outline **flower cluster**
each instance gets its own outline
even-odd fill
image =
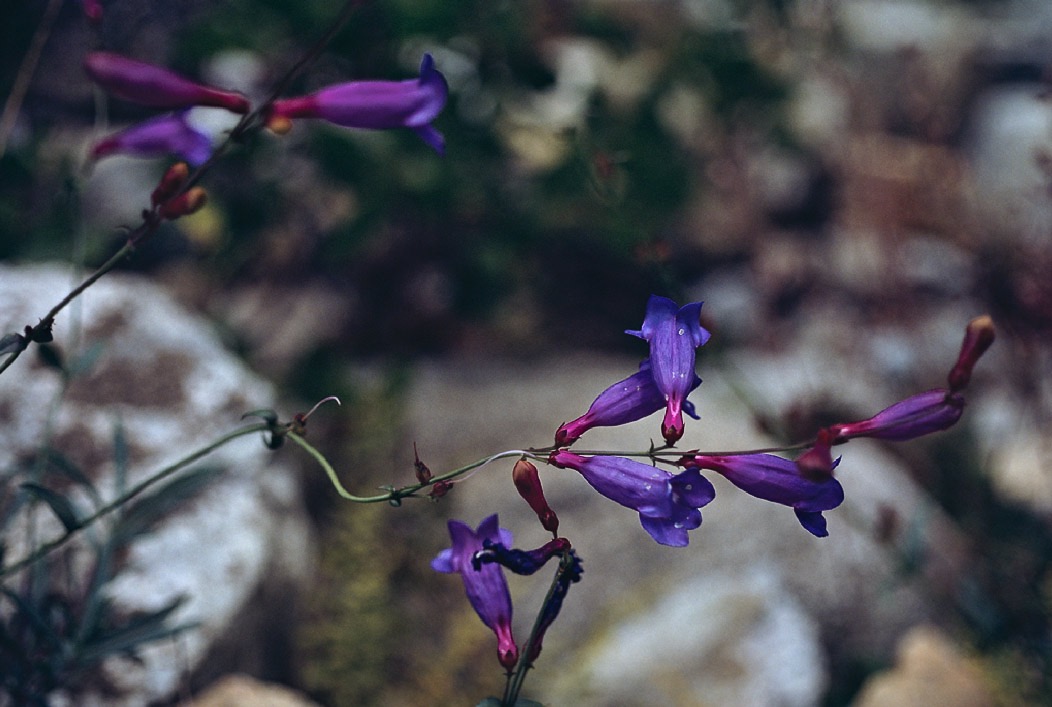
[[[431,567],[438,572],[460,574],[470,603],[484,624],[495,633],[498,643],[498,660],[507,671],[513,670],[520,659],[520,649],[513,636],[512,622],[513,608],[503,567],[521,575],[532,575],[554,557],[563,558],[560,569],[525,651],[527,663],[532,663],[540,653],[544,634],[557,617],[570,584],[579,581],[583,572],[582,566],[565,538],[557,538],[534,550],[528,551],[513,549],[511,532],[499,527],[498,517],[494,514],[484,519],[475,531],[461,521],[451,520],[447,523],[453,546],[440,552],[432,561]]]
[[[909,397],[866,420],[836,424],[819,431],[813,444],[795,461],[771,453],[751,453],[711,455],[691,453],[675,462],[684,469],[677,474],[655,466],[661,459],[652,453],[652,465],[617,456],[583,456],[565,449],[591,427],[621,425],[665,408],[660,432],[670,447],[683,436],[682,412],[696,417],[685,397],[701,383],[695,372],[695,350],[706,342],[710,334],[699,324],[700,302],[679,307],[669,299],[655,295],[650,298],[642,330],[626,332],[648,341],[651,355],[641,365],[638,372],[601,392],[584,415],[559,427],[555,434],[556,448],[547,459],[552,466],[575,469],[602,495],[638,513],[643,527],[660,545],[687,546],[689,532],[702,524],[700,509],[714,499],[716,491],[700,471],[714,471],[754,497],[791,507],[803,527],[818,538],[829,534],[823,512],[838,507],[844,500],[844,490],[832,474],[840,461],[832,459],[831,446],[859,437],[903,441],[945,429],[959,421],[964,405],[963,390],[979,357],[993,341],[993,325],[989,317],[980,317],[969,325],[956,363],[949,375],[949,388],[932,390]]]
[[[250,101],[241,94],[195,82],[167,69],[105,51],[96,51],[85,57],[84,68],[95,83],[113,96],[145,106],[175,111],[137,124],[103,139],[92,148],[92,159],[99,159],[116,153],[148,158],[173,154],[195,166],[207,161],[212,149],[211,138],[190,124],[188,110],[196,106],[218,107],[240,115],[251,111]],[[287,127],[293,117],[319,118],[341,126],[370,129],[410,128],[441,155],[444,149],[443,137],[431,124],[444,107],[448,93],[446,81],[429,54],[424,54],[418,79],[407,81],[359,81],[336,84],[308,96],[275,101],[264,110],[268,124],[276,128]]]
[[[642,328],[638,331],[629,330],[625,332],[648,341],[651,355],[641,363],[637,373],[603,391],[584,415],[559,427],[555,436],[556,446],[568,446],[593,427],[622,425],[646,417],[662,408],[666,410],[661,427],[662,435],[670,446],[679,440],[684,433],[683,412],[696,418],[693,406],[686,399],[688,394],[700,385],[701,380],[695,373],[695,350],[707,342],[711,335],[700,323],[701,302],[691,303],[680,308],[670,299],[652,294],[649,300]]]

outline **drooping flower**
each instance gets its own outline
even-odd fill
[[[610,386],[597,397],[584,415],[559,427],[555,435],[555,441],[558,446],[569,446],[588,430],[596,427],[621,425],[638,420],[666,407],[666,397],[656,384],[649,359],[645,359],[639,366],[639,371],[631,376]],[[698,420],[692,403],[683,400],[682,411]],[[692,372],[693,378],[688,393],[699,386],[702,380]]]
[[[195,82],[165,68],[132,59],[111,52],[97,51],[88,54],[84,62],[85,70],[98,85],[108,92],[120,98],[143,105],[165,109],[176,109],[194,106],[210,106],[222,108],[242,115],[250,110],[249,100],[240,93],[220,89]]]
[[[673,444],[681,438],[684,432],[682,414],[686,398],[695,385],[695,350],[707,342],[711,334],[700,324],[701,302],[691,303],[678,308],[675,302],[667,298],[651,294],[642,328],[638,331],[629,330],[625,332],[642,338],[650,344],[650,363],[654,382],[665,401],[666,411],[661,427],[662,435],[669,444]]]
[[[844,499],[843,489],[839,482],[831,475],[816,479],[804,475],[794,461],[770,454],[753,453],[738,455],[694,455],[687,458],[688,470],[700,468],[711,469],[721,474],[736,486],[752,496],[791,507],[803,527],[817,537],[827,536],[826,521],[821,512],[838,507]]]
[[[418,79],[399,81],[353,81],[327,87],[306,96],[274,101],[268,119],[317,118],[345,127],[369,129],[411,128],[439,154],[444,154],[444,138],[431,124],[444,107],[448,96],[448,87],[444,76],[436,69],[431,54],[424,54]]]
[[[578,471],[592,487],[604,496],[639,513],[642,526],[658,543],[671,546],[685,546],[689,543],[688,532],[700,526],[702,518],[699,508],[710,502],[715,496],[715,491],[710,482],[699,474],[697,469],[689,469],[676,475],[655,467],[622,457],[602,456],[583,456],[564,450],[557,450],[550,455],[548,462],[558,467],[567,467]]]
[[[211,153],[212,147],[211,138],[192,127],[187,121],[185,113],[181,112],[156,117],[134,125],[101,140],[92,149],[91,155],[94,160],[115,154],[149,158],[171,155],[176,155],[192,165],[196,166],[206,161]]]
[[[518,574],[531,575],[541,568],[553,557],[560,556],[560,565],[554,585],[547,598],[536,624],[537,628],[532,643],[529,647],[528,660],[532,663],[540,655],[544,635],[559,614],[570,584],[580,581],[583,574],[582,564],[566,538],[556,538],[538,549],[527,551],[508,548],[498,543],[484,541],[484,550],[476,554],[473,560],[477,565],[484,563],[497,563]]]
[[[470,603],[485,625],[495,632],[498,642],[498,658],[502,666],[511,671],[518,659],[518,649],[512,633],[512,606],[509,590],[501,567],[496,564],[473,564],[474,555],[483,550],[485,540],[510,547],[512,543],[511,533],[499,527],[497,514],[485,518],[474,532],[468,525],[456,520],[449,520],[448,527],[452,542],[452,547],[442,551],[431,561],[432,568],[441,573],[460,573]]]

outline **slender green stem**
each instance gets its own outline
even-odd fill
[[[573,453],[583,455],[598,456],[641,457],[654,459],[661,458],[676,458],[695,455],[710,456],[736,456],[752,454],[769,454],[802,450],[814,445],[815,439],[811,441],[793,444],[743,450],[723,451],[702,451],[691,449],[656,448],[645,451],[589,450],[570,449]],[[549,450],[531,450],[532,454],[538,454]]]
[[[90,515],[80,520],[77,527],[69,530],[63,535],[40,546],[28,555],[17,561],[0,569],[0,578],[12,574],[36,562],[64,545],[77,534],[103,517],[119,508],[152,486],[211,453],[230,442],[246,435],[265,432],[272,428],[266,423],[259,423],[237,429],[226,434],[177,461],[159,470],[126,492],[100,508]]]
[[[524,682],[527,673],[533,666],[530,656],[534,654],[534,646],[541,637],[544,615],[557,590],[564,573],[570,571],[574,562],[573,554],[567,553],[561,557],[558,568],[554,575],[550,586],[536,617],[528,639],[523,645],[519,660],[514,672],[509,675],[501,702],[501,707],[514,707]]]
[[[359,503],[396,502],[408,497],[414,497],[417,492],[439,482],[452,480],[482,466],[503,458],[526,456],[538,460],[544,460],[528,450],[517,449],[504,451],[494,454],[440,475],[435,476],[425,483],[418,483],[390,490],[385,494],[370,496],[358,496],[351,493],[341,483],[335,470],[322,453],[297,432],[289,431],[284,435],[307,451],[325,471],[338,494],[344,499]]]

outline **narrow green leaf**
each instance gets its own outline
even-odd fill
[[[102,501],[94,484],[88,476],[70,459],[57,449],[50,447],[45,447],[41,452],[46,462],[46,468],[49,473],[53,473],[64,478],[85,489],[90,495],[97,506],[102,505]]]
[[[152,494],[126,507],[121,517],[112,532],[111,542],[115,548],[132,541],[136,537],[148,532],[169,513],[201,493],[224,469],[215,467],[202,467],[188,472],[168,482]]]
[[[71,501],[64,496],[48,488],[34,483],[27,482],[20,485],[20,488],[26,491],[48,505],[56,516],[62,523],[67,532],[73,532],[80,528],[80,522]]]
[[[118,418],[115,422],[113,439],[115,471],[116,493],[121,496],[125,493],[127,485],[127,475],[129,459],[129,449],[121,420]]]
[[[93,636],[79,649],[77,657],[82,664],[92,664],[114,654],[131,654],[142,645],[163,639],[194,627],[195,623],[187,623],[172,627],[166,625],[168,618],[187,599],[184,594],[157,611],[135,615],[121,626],[102,634]]]
[[[3,336],[0,340],[0,355],[11,353],[19,352],[27,348],[28,343],[24,336],[16,333],[12,333]]]

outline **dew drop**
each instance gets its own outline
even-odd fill
[[[681,328],[677,331],[678,335],[683,336],[685,333],[685,329]]]

